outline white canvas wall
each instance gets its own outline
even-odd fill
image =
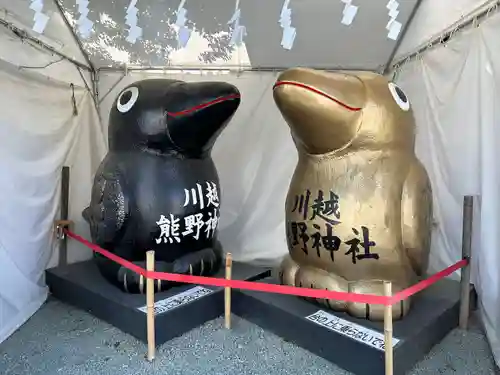
[[[31,316],[45,300],[47,292],[44,280],[44,272],[47,267],[56,265],[57,255],[52,229],[54,220],[59,216],[60,178],[62,165],[70,165],[72,174],[70,216],[76,222],[75,230],[86,235],[87,227],[81,223],[79,212],[88,199],[89,190],[94,170],[103,155],[105,143],[92,99],[86,89],[81,76],[73,65],[63,60],[44,69],[36,69],[58,59],[43,53],[26,43],[21,42],[2,30],[0,37],[0,198],[2,209],[0,213],[0,286],[0,343]],[[89,257],[89,251],[70,241],[69,252],[69,261],[76,261]],[[79,115],[73,115],[71,82],[75,85],[75,100]]]
[[[475,206],[472,270],[472,278],[479,295],[479,304],[487,335],[498,364],[500,359],[500,275],[497,268],[500,263],[500,238],[498,232],[500,225],[500,142],[500,52],[497,46],[497,37],[500,32],[500,14],[496,14],[475,28],[471,28],[455,37],[445,46],[441,46],[422,55],[419,59],[404,66],[398,76],[397,82],[406,90],[413,105],[418,126],[417,151],[426,166],[432,181],[434,192],[435,218],[439,225],[434,232],[431,265],[432,269],[441,269],[461,258],[462,224],[461,220],[463,195],[469,194],[476,195]]]

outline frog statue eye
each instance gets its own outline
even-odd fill
[[[400,108],[404,111],[408,111],[410,108],[410,104],[409,100],[405,94],[402,89],[395,84],[391,82],[388,86],[391,93],[394,99]]]
[[[128,112],[134,105],[137,101],[139,93],[139,91],[137,87],[129,87],[121,93],[117,101],[116,105],[119,112],[124,113]]]

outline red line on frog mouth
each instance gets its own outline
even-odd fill
[[[363,108],[353,107],[348,105],[344,103],[330,95],[320,90],[315,88],[312,86],[297,82],[293,81],[290,81],[285,80],[281,81],[277,81],[273,87],[273,90],[278,87],[280,86],[287,85],[291,85],[299,87],[313,92],[329,99],[333,101],[348,110],[353,111],[359,111]]]
[[[187,109],[177,112],[166,112],[169,116],[174,117],[185,115],[190,113],[210,106],[216,104],[226,101],[240,98],[240,94],[231,94],[233,95],[229,95],[222,97],[203,103],[197,105]]]

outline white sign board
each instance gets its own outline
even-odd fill
[[[319,325],[343,335],[381,351],[384,351],[384,335],[381,333],[346,320],[340,318],[336,316],[321,310],[305,318]],[[397,345],[400,340],[393,337],[392,341],[394,346]]]
[[[194,301],[214,292],[214,290],[206,288],[199,286],[195,287],[180,293],[162,300],[155,302],[154,311],[155,315],[159,315],[176,308]],[[137,309],[145,313],[147,312],[147,305],[140,307]]]

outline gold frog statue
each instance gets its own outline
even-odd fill
[[[426,273],[429,255],[432,225],[432,191],[427,172],[414,153],[415,123],[409,100],[401,89],[381,75],[370,72],[328,72],[302,68],[294,68],[281,73],[273,89],[274,100],[289,126],[300,157],[291,181],[286,201],[286,228],[289,253],[282,262],[280,276],[281,284],[334,291],[383,295],[383,281],[391,281],[393,294],[408,287]],[[332,300],[316,300],[330,309],[347,312],[355,317],[378,321],[383,319],[383,306]],[[410,298],[393,305],[393,319],[402,319],[410,310]]]

